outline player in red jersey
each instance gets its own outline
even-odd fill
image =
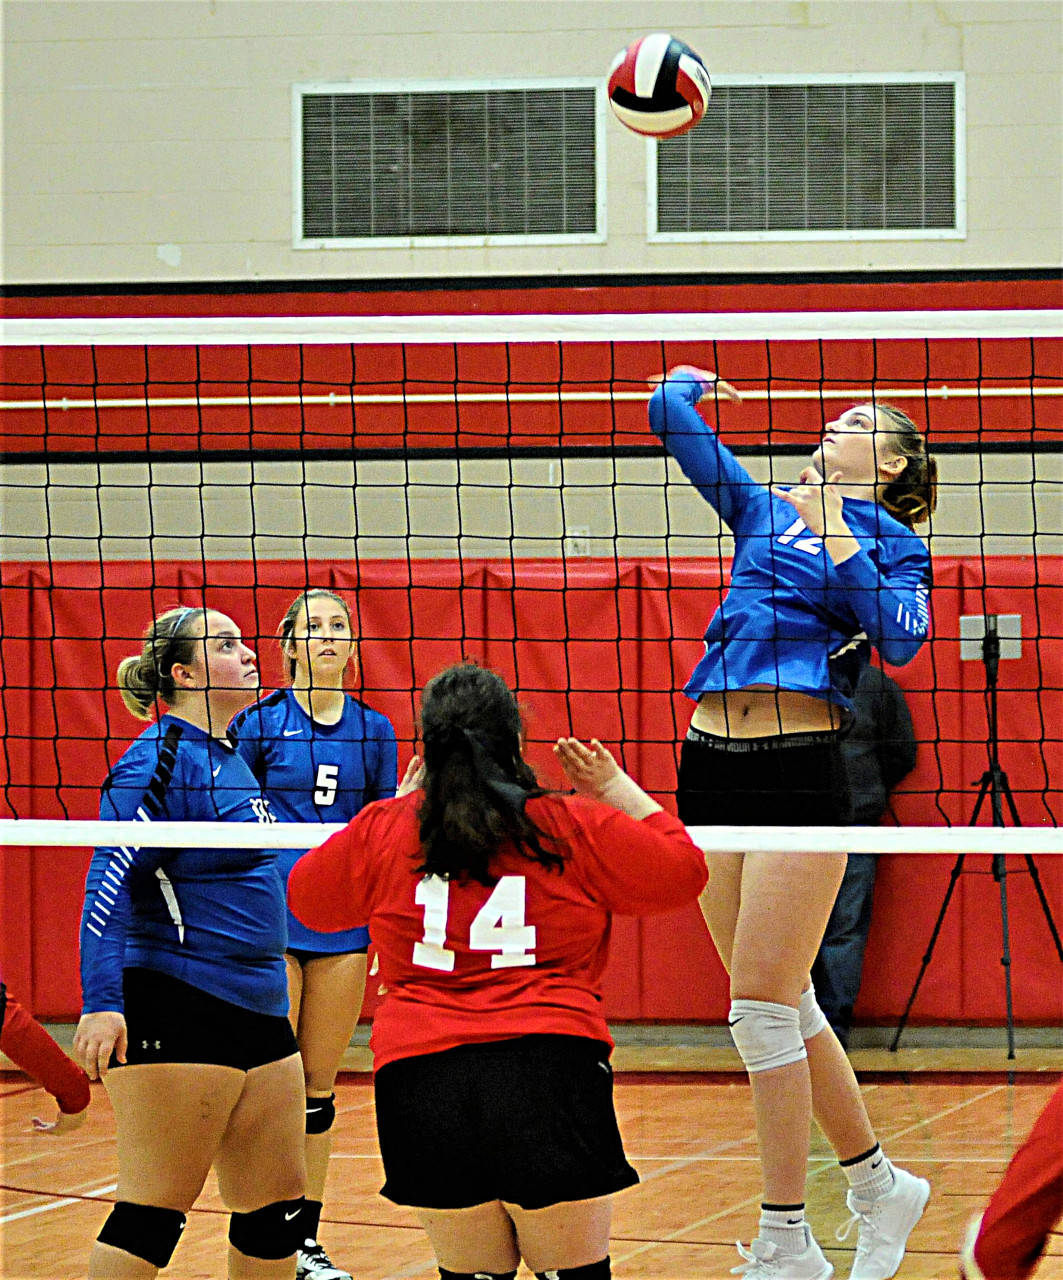
[[[372,1026],[378,1130],[386,1177],[382,1195],[416,1209],[435,1250],[443,1280],[514,1278],[521,1257],[538,1276],[599,1280],[611,1275],[608,1251],[612,1193],[639,1180],[624,1155],[613,1108],[609,1034],[600,1003],[612,914],[652,914],[694,902],[707,879],[704,858],[680,824],[634,782],[600,743],[561,739],[554,750],[579,795],[544,791],[522,756],[522,721],[514,696],[496,673],[463,663],[430,680],[422,696],[423,760],[413,759],[396,797],[369,805],[341,832],[297,863],[289,879],[289,907],[309,928],[328,930],[368,924],[378,951],[383,997]]]
[[[0,1049],[17,1067],[43,1086],[55,1098],[59,1113],[54,1121],[34,1118],[33,1127],[40,1132],[62,1134],[80,1126],[91,1097],[88,1077],[22,1005],[8,993],[4,983],[0,980]]]
[[[1025,1141],[1016,1152],[984,1213],[970,1225],[961,1256],[962,1280],[1025,1280],[1034,1274],[1052,1230],[1063,1220],[1063,1084],[1059,1085]]]

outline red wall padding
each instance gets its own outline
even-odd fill
[[[514,683],[527,710],[530,758],[549,782],[560,783],[548,744],[568,730],[619,745],[625,765],[668,804],[675,783],[676,747],[691,709],[679,689],[700,653],[702,630],[721,590],[723,567],[708,561],[365,562],[361,564],[211,563],[5,565],[1,571],[3,757],[0,762],[2,816],[95,817],[99,783],[139,728],[109,686],[119,659],[139,648],[139,635],[152,615],[180,601],[220,606],[258,643],[265,685],[281,679],[274,629],[293,594],[308,582],[342,590],[355,603],[362,637],[364,699],[393,719],[403,761],[413,742],[414,690],[443,665],[469,654],[497,668]],[[1059,825],[1063,774],[1063,558],[935,561],[934,639],[910,666],[894,673],[908,694],[921,746],[918,766],[895,799],[898,820],[921,825],[967,824],[986,759],[983,664],[959,661],[959,615],[1019,612],[1023,618],[1023,659],[1000,664],[1002,761],[1025,825]],[[0,963],[11,988],[40,1016],[66,1019],[77,1014],[77,927],[87,851],[7,848],[0,859]],[[614,1019],[724,1020],[727,983],[695,907],[660,919],[618,921],[606,984],[606,1013]],[[1003,1019],[999,892],[985,857],[969,859],[913,1014],[924,1022],[995,1022]],[[895,1022],[904,1006],[947,886],[952,857],[886,856],[880,862],[876,904],[858,1018]],[[1016,1019],[1028,1022],[1063,1021],[1061,970],[1022,858],[1011,859],[1008,880]],[[1063,859],[1049,856],[1037,864],[1056,919],[1063,922]]]

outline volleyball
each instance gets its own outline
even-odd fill
[[[636,40],[616,56],[609,70],[608,94],[611,107],[622,124],[639,134],[659,138],[675,137],[694,127],[703,116],[711,96],[711,83],[708,71],[699,55],[685,43],[665,33],[653,33]]]

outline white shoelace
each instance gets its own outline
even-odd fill
[[[739,1266],[731,1268],[731,1274],[739,1275],[749,1273],[763,1267],[766,1274],[770,1274],[774,1269],[774,1261],[758,1257],[751,1250],[743,1246],[741,1242],[736,1241],[736,1247],[746,1262]]]
[[[853,1227],[859,1224],[862,1226],[866,1225],[869,1229],[874,1230],[874,1226],[869,1212],[850,1209],[851,1215],[845,1224],[836,1230],[835,1235],[836,1240],[840,1243],[847,1241],[852,1232]],[[857,1250],[858,1255],[867,1251],[867,1242],[861,1242],[858,1235]]]

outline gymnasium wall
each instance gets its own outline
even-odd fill
[[[1046,555],[1063,553],[1059,504],[1063,481],[1063,341],[1051,338],[872,342],[686,343],[662,340],[649,343],[558,343],[390,348],[162,347],[152,343],[146,324],[144,347],[8,349],[0,392],[2,560],[321,559],[560,556],[576,530],[585,554],[635,556],[730,554],[729,536],[647,430],[645,377],[670,363],[709,363],[752,394],[746,404],[720,406],[720,428],[729,445],[759,450],[744,459],[758,481],[794,479],[828,415],[845,406],[836,396],[886,395],[910,411],[941,455],[941,502],[925,533],[940,556]],[[1060,283],[1049,274],[975,274],[958,278],[793,277],[532,285],[494,282],[278,289],[38,290],[3,300],[11,317],[299,316],[577,314],[680,311],[726,317],[751,312],[1051,309],[1060,303]],[[809,399],[765,401],[755,394],[782,384],[803,387]],[[392,405],[351,405],[354,394],[386,393]],[[617,444],[650,456],[596,457]],[[333,403],[303,404],[300,396],[336,392]],[[477,403],[477,390],[493,391],[496,404]],[[539,403],[521,403],[521,394],[543,391]],[[586,387],[598,393],[596,404],[578,399]],[[409,403],[427,390],[433,403]]]
[[[622,744],[622,761],[670,807],[678,742],[690,708],[676,688],[699,656],[701,631],[724,578],[720,567],[693,560],[469,562],[380,560],[359,565],[225,562],[7,565],[0,583],[7,737],[0,772],[6,810],[42,816],[96,817],[99,780],[140,728],[106,687],[133,634],[160,604],[199,596],[221,601],[248,635],[265,635],[305,578],[344,591],[357,605],[364,673],[358,692],[394,721],[404,762],[413,746],[413,690],[442,665],[470,654],[515,680],[528,716],[529,757],[549,783],[561,784],[548,745],[562,731]],[[935,561],[934,639],[909,666],[893,673],[907,692],[920,745],[917,769],[899,788],[890,822],[964,826],[972,816],[977,781],[986,765],[983,665],[959,660],[958,616],[970,612],[1020,612],[1025,637],[1022,659],[1000,664],[1002,759],[1025,826],[1059,825],[1063,771],[1059,726],[1063,721],[1063,557],[1000,557],[987,564],[947,557]],[[0,863],[0,963],[12,989],[42,1017],[71,1018],[77,1012],[76,937],[87,850],[6,849]],[[695,907],[656,920],[618,920],[607,980],[606,1014],[613,1019],[724,1020],[727,984]],[[971,857],[913,1017],[935,1023],[999,1022],[1003,1012],[999,957],[999,897],[985,857]],[[873,1022],[895,1021],[903,1007],[947,883],[952,857],[886,855],[881,863],[866,975],[857,1016]],[[1016,1019],[1037,1024],[1063,1020],[1058,964],[1027,874],[1010,877]],[[1045,858],[1040,871],[1056,918],[1063,916],[1063,858]],[[282,679],[277,648],[263,639],[258,649],[266,686]]]
[[[329,2],[325,0],[156,0],[142,4],[116,0],[7,0],[4,6],[4,278],[10,283],[231,281],[518,275],[547,280],[573,273],[868,271],[1037,267],[1058,265],[1063,219],[1059,196],[1063,165],[1059,103],[1063,80],[1058,5],[1050,0],[783,3],[779,0],[679,0],[664,7],[625,0],[448,0]],[[713,243],[649,244],[646,232],[648,148],[613,121],[606,121],[607,236],[604,243],[575,245],[439,245],[297,250],[292,245],[292,84],[359,80],[477,82],[544,76],[601,78],[618,49],[665,17],[671,29],[701,51],[714,75],[962,72],[965,76],[966,238]]]
[[[366,700],[392,716],[406,748],[412,739],[412,691],[440,665],[467,653],[521,675],[520,694],[531,710],[532,755],[555,782],[544,743],[568,727],[624,744],[625,762],[667,801],[688,706],[677,692],[700,650],[700,636],[724,576],[730,545],[707,508],[663,456],[578,457],[578,445],[605,441],[614,424],[583,413],[565,420],[565,454],[374,458],[395,423],[359,439],[354,422],[313,421],[312,447],[350,449],[347,460],[305,457],[293,416],[233,409],[205,434],[163,414],[51,412],[45,439],[40,416],[10,408],[3,414],[1,619],[3,623],[4,795],[19,814],[91,816],[105,770],[138,731],[106,684],[152,613],[210,585],[249,635],[269,638],[290,595],[308,581],[328,582],[354,595],[364,642]],[[1059,825],[1063,701],[1060,398],[1059,342],[938,347],[928,370],[925,344],[898,344],[880,367],[880,353],[855,343],[843,382],[877,375],[928,390],[921,408],[934,448],[944,443],[942,502],[929,534],[936,575],[934,641],[901,673],[922,744],[919,767],[896,801],[896,820],[910,824],[966,824],[985,762],[982,665],[958,660],[958,619],[963,613],[1021,613],[1024,659],[1001,666],[1003,759],[1026,824]],[[830,278],[534,286],[456,284],[247,291],[178,288],[21,291],[3,303],[7,315],[37,316],[459,313],[686,310],[690,312],[1054,307],[1059,284],[1042,273],[1005,279],[991,272],[956,278]],[[21,849],[0,859],[0,960],[13,989],[43,1017],[76,1013],[76,929],[86,852]],[[611,1018],[722,1020],[726,984],[695,910],[657,921],[619,921],[606,988]],[[985,859],[971,859],[914,1016],[927,1022],[1001,1021],[998,891]],[[899,1016],[947,882],[952,859],[885,856],[859,1017],[886,1022]],[[1017,1018],[1039,1023],[1063,1020],[1057,965],[1026,874],[1010,880]],[[721,424],[730,441],[761,444],[765,409],[748,405]],[[797,442],[818,432],[824,405],[812,403],[771,423]],[[434,414],[415,424],[428,448],[453,448],[456,423]],[[133,352],[131,365],[100,391],[114,395],[123,376],[144,396],[152,351]],[[617,409],[624,443],[650,445],[641,404]],[[758,478],[792,478],[797,458],[761,455],[747,459]],[[1042,872],[1057,917],[1063,913],[1063,862],[1044,858]],[[587,530],[589,556],[561,558],[573,525]],[[267,686],[281,677],[267,639],[258,643]],[[6,360],[9,380],[41,353]],[[185,355],[160,352],[165,373]],[[668,346],[675,361],[704,355]],[[15,396],[37,395],[31,376]],[[69,363],[47,376],[74,377]],[[759,374],[734,356],[740,375]]]

